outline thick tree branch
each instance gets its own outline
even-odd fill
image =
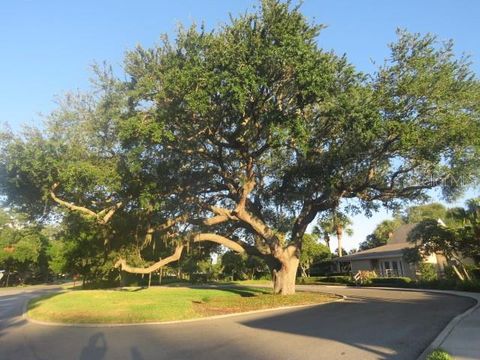
[[[50,195],[53,200],[60,205],[65,207],[69,209],[69,210],[76,211],[83,213],[84,215],[96,218],[97,214],[93,211],[85,207],[78,206],[71,203],[65,201],[57,197],[54,191],[58,186],[60,184],[56,183],[52,187],[50,191]]]
[[[222,245],[230,249],[239,253],[245,253],[245,249],[238,243],[234,241],[223,236],[211,233],[201,233],[194,236],[193,239],[194,242],[209,241],[217,243]]]
[[[122,202],[119,202],[117,203],[111,207],[104,210],[103,210],[97,214],[97,218],[104,224],[108,223],[108,222],[114,214],[123,204]],[[106,212],[106,213],[104,216],[103,214]]]
[[[233,216],[231,211],[226,209],[214,206],[213,206],[209,209],[217,216],[203,220],[203,224],[207,226],[215,225],[221,223],[225,222],[229,220],[235,220],[233,221],[239,220],[234,216]]]
[[[120,259],[115,263],[114,267],[119,268],[123,271],[130,273],[141,274],[149,274],[167,265],[172,262],[179,260],[183,251],[184,245],[178,245],[172,255],[153,264],[146,268],[134,267],[128,265],[125,259]]]
[[[59,186],[59,183],[55,183],[52,187],[50,191],[50,198],[58,204],[70,210],[74,211],[79,212],[85,215],[85,216],[94,218],[99,223],[103,225],[107,224],[110,220],[114,214],[123,204],[122,202],[118,202],[118,203],[103,210],[97,213],[85,207],[79,206],[68,202],[61,199],[57,197],[55,193],[55,189]]]

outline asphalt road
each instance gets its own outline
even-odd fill
[[[473,305],[473,300],[460,297],[420,292],[354,288],[337,288],[318,286],[298,286],[304,289],[336,293],[348,296],[349,300],[311,307],[277,311],[179,324],[117,327],[62,327],[33,324],[22,318],[22,308],[28,299],[55,289],[51,288],[38,288],[30,290],[0,291],[0,360],[86,360],[209,359],[265,359],[280,360],[285,359],[346,360],[399,359],[414,360],[424,350],[451,319]]]

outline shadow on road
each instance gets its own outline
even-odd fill
[[[79,360],[101,360],[105,357],[107,350],[107,345],[104,334],[102,332],[98,332],[93,335],[89,338],[88,344],[82,349]]]
[[[310,308],[263,317],[258,319],[244,321],[240,322],[247,327],[300,336],[325,340],[330,340],[332,344],[342,343],[359,350],[375,354],[377,359],[386,360],[414,359],[424,350],[453,317],[469,308],[472,304],[471,299],[440,295],[427,294],[424,298],[410,299],[403,299],[399,298],[390,300],[370,298],[356,299],[340,303],[330,303]],[[325,349],[319,350],[325,355]]]
[[[0,320],[0,338],[5,335],[10,331],[15,328],[18,327],[25,325],[27,323],[25,319],[16,317],[18,318],[12,318],[4,319]]]
[[[103,360],[106,356],[108,349],[107,343],[103,332],[97,332],[89,338],[87,345],[82,349],[79,360]],[[132,346],[130,349],[131,360],[144,360],[144,358],[137,346]]]
[[[144,360],[144,359],[137,347],[131,347],[131,359],[134,360]]]

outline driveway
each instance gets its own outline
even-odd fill
[[[321,286],[299,286],[299,289],[336,293],[348,296],[347,301],[302,308],[272,311],[259,314],[243,315],[220,319],[168,325],[149,325],[118,327],[67,327],[47,326],[30,323],[21,317],[23,305],[27,299],[53,289],[48,287],[34,290],[0,291],[0,360],[55,360],[59,359],[86,360],[209,359],[276,359],[329,359],[355,360],[384,359],[397,359],[414,360],[430,343],[452,318],[473,305],[474,301],[466,298],[422,292],[353,288],[337,288]]]

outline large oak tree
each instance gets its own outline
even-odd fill
[[[213,241],[238,252],[264,257],[275,275],[275,292],[293,294],[303,239],[308,226],[322,213],[347,205],[368,213],[383,205],[393,207],[404,201],[423,199],[430,188],[441,187],[446,196],[455,196],[475,177],[478,167],[480,86],[466,59],[455,57],[451,43],[440,43],[435,36],[399,32],[398,41],[391,45],[391,55],[374,74],[362,74],[347,59],[319,47],[318,36],[322,27],[308,22],[297,7],[279,1],[264,0],[256,12],[232,18],[230,23],[210,31],[195,26],[180,30],[173,42],[165,38],[161,45],[147,49],[140,47],[128,53],[125,61],[126,81],[105,75],[99,78],[105,92],[89,115],[101,118],[107,142],[98,142],[98,132],[90,131],[94,139],[82,139],[81,146],[65,151],[51,142],[66,129],[50,128],[46,147],[34,146],[35,154],[23,150],[21,158],[14,154],[46,136],[40,135],[21,140],[14,137],[6,141],[2,164],[6,193],[11,204],[40,204],[37,199],[47,196],[59,206],[85,214],[107,228],[105,237],[122,236],[112,223],[115,214],[136,224],[148,244],[156,233],[176,244],[174,253],[145,269],[128,265],[128,259],[121,258],[117,265],[126,271],[148,273],[180,257],[185,245],[190,242]],[[65,157],[77,149],[76,159],[85,159],[66,173],[63,168],[73,160]],[[31,154],[35,156],[34,172],[30,171]]]

